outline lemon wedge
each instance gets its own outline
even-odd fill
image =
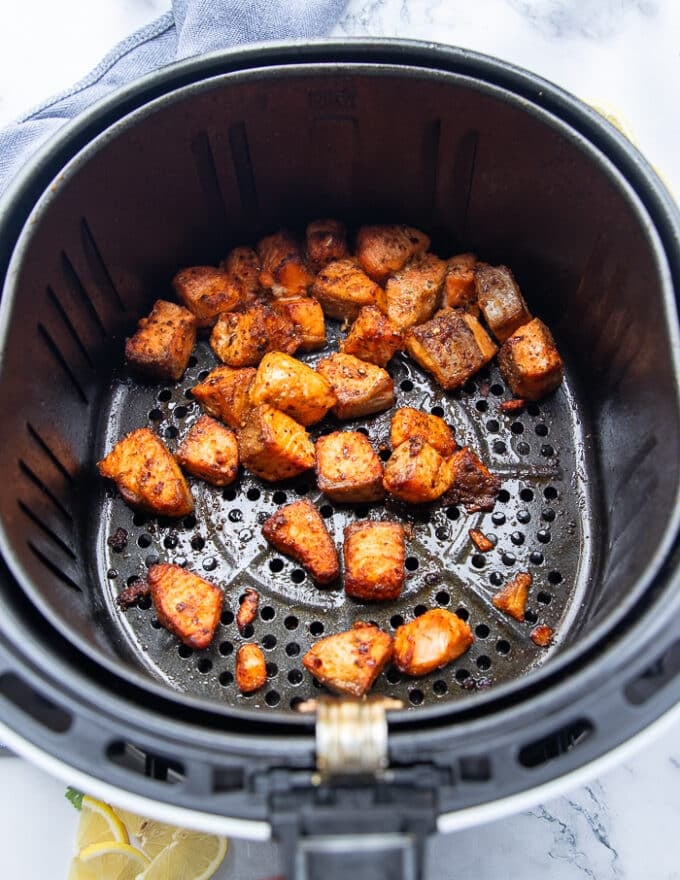
[[[138,835],[140,846],[146,855],[152,860],[167,846],[173,841],[175,833],[180,830],[176,826],[149,819],[147,819],[142,822]]]
[[[168,878],[181,878],[181,880],[207,880],[213,876],[223,861],[227,851],[227,839],[213,835],[183,830],[176,830],[171,843],[160,851],[143,873],[139,874],[137,880],[168,880]]]
[[[138,837],[144,822],[149,821],[144,817],[129,811],[114,806],[113,810],[116,815],[124,825],[129,836]]]
[[[67,880],[133,880],[150,865],[150,861],[140,850],[126,843],[108,841],[91,844],[80,851],[79,855],[72,860]]]
[[[76,846],[77,852],[93,844],[107,841],[129,844],[129,838],[125,825],[109,805],[86,795],[82,798],[82,806],[76,834]]]

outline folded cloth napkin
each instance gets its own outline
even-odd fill
[[[4,191],[11,179],[31,154],[59,128],[95,102],[116,89],[150,72],[180,59],[239,44],[269,40],[310,38],[328,33],[341,16],[348,0],[172,0],[172,10],[119,43],[90,74],[66,92],[48,101],[20,120],[0,130],[0,194]]]

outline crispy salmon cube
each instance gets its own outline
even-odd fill
[[[428,236],[415,228],[403,225],[376,225],[360,227],[356,241],[358,261],[368,276],[381,284],[391,275],[401,270],[412,257],[428,250],[430,243]]]
[[[441,309],[430,321],[406,331],[406,347],[410,355],[422,368],[431,373],[442,387],[447,390],[458,388],[493,358],[497,351],[497,347],[477,320],[471,315],[459,309]]]
[[[198,328],[212,327],[220,313],[231,311],[242,303],[242,295],[240,287],[225,271],[208,266],[197,266],[184,269],[177,273],[172,280],[172,287],[177,296],[183,304],[195,316]]]
[[[306,262],[300,244],[292,234],[285,230],[280,231],[265,237],[258,242],[257,251],[261,267],[259,279],[262,287],[271,291],[272,295],[276,297],[299,295],[304,295],[315,279]]]
[[[404,267],[389,278],[384,289],[379,291],[376,302],[378,306],[397,327],[403,330],[422,323],[432,317],[440,302],[446,271],[446,263],[431,253],[417,254]]]
[[[468,447],[463,447],[454,453],[449,460],[451,472],[451,481],[449,493],[449,498],[452,504],[463,504],[468,512],[487,511],[492,510],[501,485],[500,480],[489,471],[486,467]]]
[[[340,343],[339,350],[344,353],[353,355],[365,361],[384,367],[397,351],[403,347],[403,333],[377,306],[369,305],[361,309],[348,334]]]
[[[322,269],[316,277],[312,291],[314,297],[319,301],[325,314],[338,320],[354,320],[364,306],[374,304],[380,287],[368,277],[354,259],[349,258],[331,262]]]
[[[477,262],[475,254],[469,253],[462,253],[447,259],[447,267],[444,285],[444,305],[453,308],[461,308],[478,318],[480,313],[477,297],[474,269]]]
[[[250,388],[250,398],[253,405],[268,404],[286,413],[302,425],[310,425],[322,419],[337,400],[329,382],[312,368],[290,356],[279,352],[270,352],[264,356],[257,370],[255,378]]]
[[[382,499],[384,495],[382,482],[383,472],[382,464],[367,437],[359,432],[346,431],[332,433],[320,437],[316,443],[316,467],[318,488],[333,501],[348,503],[367,503]]]
[[[283,506],[265,521],[262,530],[264,537],[279,551],[291,557],[302,565],[317,583],[328,584],[339,576],[339,562],[337,550],[321,516],[310,500],[304,499]]]
[[[176,456],[179,463],[186,472],[215,486],[226,486],[234,481],[238,472],[238,445],[234,433],[219,422],[204,414],[194,423],[178,448]]]
[[[382,411],[391,407],[395,401],[393,380],[383,368],[343,353],[336,353],[320,361],[317,366],[317,372],[326,378],[336,395],[337,401],[332,411],[340,419],[349,419],[358,418]]]
[[[499,367],[504,378],[513,393],[518,397],[533,401],[540,399],[553,391],[561,384],[563,377],[563,364],[549,329],[540,319],[535,318],[515,331],[502,345],[498,357]]]
[[[277,300],[272,305],[273,309],[286,315],[295,327],[301,338],[300,351],[310,351],[323,347],[326,342],[326,331],[324,314],[320,304],[315,298],[311,297],[294,297]]]
[[[125,357],[128,364],[135,370],[151,378],[176,381],[180,379],[186,368],[196,340],[196,319],[190,311],[179,305],[162,300],[157,300],[148,316],[139,320],[137,330],[134,335],[126,340]]]
[[[251,588],[247,588],[239,605],[236,617],[236,621],[239,632],[243,635],[247,627],[256,620],[259,603],[259,595],[257,591]]]
[[[357,622],[351,629],[325,638],[316,643],[304,656],[302,662],[306,669],[321,683],[334,692],[359,697],[368,692],[392,655],[393,640],[389,635],[370,623]]]
[[[337,220],[329,219],[311,221],[306,228],[306,248],[308,261],[317,273],[329,263],[349,256],[346,229],[343,223]]]
[[[393,663],[402,673],[412,676],[421,676],[443,667],[462,655],[472,644],[474,639],[470,626],[456,615],[444,609],[437,608],[427,611],[410,622],[399,627],[395,633]]]
[[[314,466],[315,460],[314,446],[305,428],[286,414],[266,404],[255,407],[249,412],[244,425],[238,436],[240,457],[243,465],[262,479],[272,482],[290,478]]]
[[[523,622],[529,590],[533,582],[533,578],[531,574],[524,572],[519,572],[504,588],[492,597],[492,603],[498,609],[506,613],[518,621]]]
[[[395,449],[385,465],[383,481],[383,486],[388,493],[402,501],[414,504],[430,503],[443,495],[451,484],[451,473],[446,461],[435,448],[418,436],[404,442]]]
[[[250,400],[249,391],[256,374],[255,367],[238,369],[225,365],[221,365],[212,370],[205,379],[191,389],[193,397],[199,401],[205,411],[235,429],[239,429],[243,424],[252,404]]]
[[[486,322],[496,339],[503,342],[518,328],[531,320],[531,314],[510,269],[504,266],[492,266],[479,262],[474,269],[478,303]]]
[[[256,298],[260,290],[260,284],[259,280],[260,270],[259,258],[255,250],[246,246],[237,246],[231,250],[227,256],[220,264],[220,269],[227,273],[240,289],[243,304],[248,304]]]
[[[210,345],[216,355],[223,363],[237,368],[257,365],[267,351],[279,351],[292,354],[299,348],[302,342],[301,336],[288,316],[273,309],[265,303],[255,303],[246,310],[222,314],[215,325],[210,338]]]
[[[237,686],[240,692],[245,694],[252,693],[264,686],[267,679],[267,671],[264,655],[260,647],[253,643],[248,643],[241,646],[237,652],[235,664],[235,678]]]
[[[142,428],[134,431],[118,442],[109,454],[96,465],[101,476],[114,480],[123,499],[134,508],[160,516],[179,517],[186,515],[193,510],[193,498],[178,464],[163,442],[149,428]]]
[[[147,578],[151,591],[151,595],[158,619],[163,626],[175,635],[187,646],[199,650],[206,648],[211,642],[221,614],[223,602],[223,593],[220,588],[178,565],[161,563],[150,567]]]
[[[396,410],[392,418],[390,433],[390,442],[393,450],[409,439],[419,438],[430,445],[444,458],[448,458],[457,448],[451,428],[440,417],[409,407],[402,407]]]
[[[382,521],[364,521],[350,524],[344,531],[343,559],[344,563],[344,588],[347,595],[353,598],[366,601],[381,600],[395,600],[400,596],[405,580],[405,539],[404,528],[401,524]]]

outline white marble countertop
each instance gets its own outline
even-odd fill
[[[433,40],[482,51],[535,71],[584,99],[614,111],[628,124],[639,146],[676,194],[680,192],[680,113],[677,106],[680,77],[680,5],[673,0],[409,0],[351,0],[334,35],[383,35]],[[434,848],[438,880],[473,877],[478,880],[512,876],[527,880],[587,878],[637,880],[680,880],[680,723],[626,762],[583,787],[522,814],[438,840]],[[59,0],[34,0],[5,11],[0,37],[0,125],[83,76],[118,39],[167,10],[167,0]],[[0,760],[0,832],[2,876],[33,880],[65,877],[76,813],[62,797],[64,786],[22,761],[13,758]],[[271,847],[236,842],[219,879],[253,879],[275,874],[276,856]],[[247,873],[239,869],[251,859]]]

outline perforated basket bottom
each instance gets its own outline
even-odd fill
[[[319,693],[319,686],[303,667],[300,658],[319,637],[344,630],[358,620],[372,620],[388,632],[431,607],[446,607],[468,621],[476,637],[472,648],[452,664],[425,677],[406,678],[389,666],[377,680],[373,691],[400,698],[410,707],[469,696],[472,692],[523,675],[548,659],[574,624],[591,568],[589,535],[590,501],[586,492],[582,429],[568,380],[556,394],[519,414],[505,415],[498,406],[509,395],[494,365],[458,391],[446,394],[405,357],[398,355],[390,364],[399,406],[407,405],[440,415],[453,426],[458,445],[468,444],[502,480],[503,489],[492,513],[469,515],[461,508],[437,504],[417,509],[393,501],[369,506],[345,506],[332,503],[317,490],[313,470],[286,484],[269,485],[245,472],[233,485],[221,490],[191,479],[196,512],[182,521],[165,521],[132,513],[110,486],[96,494],[92,516],[98,525],[94,564],[111,621],[135,649],[141,665],[175,689],[238,707],[290,709]],[[304,495],[320,509],[339,548],[345,524],[360,519],[394,518],[412,525],[413,537],[407,542],[406,585],[399,602],[365,604],[347,598],[341,587],[319,589],[297,564],[275,552],[263,539],[260,525],[281,505]],[[122,614],[114,600],[125,584],[159,561],[183,565],[224,588],[224,611],[211,647],[193,652],[160,626],[149,599]],[[102,424],[106,425],[99,452],[108,451],[125,433],[140,426],[151,425],[174,451],[182,436],[202,412],[189,391],[217,362],[207,343],[200,342],[182,381],[175,386],[141,386],[123,369],[114,377]],[[240,695],[234,681],[235,654],[241,644],[252,640],[261,645],[267,660],[268,680],[265,687],[253,695]],[[493,608],[490,597],[520,570],[534,575],[524,623],[518,623]],[[329,419],[309,429],[313,438],[329,430],[350,429],[364,431],[386,459],[391,411],[363,420],[341,423]],[[234,623],[239,598],[248,586],[260,592],[259,616],[243,637]],[[551,626],[557,635],[551,648],[539,648],[528,637],[537,622]],[[477,553],[467,533],[478,528],[497,542],[491,553]],[[119,527],[128,531],[127,548],[115,553],[106,541]],[[336,350],[337,326],[329,326],[329,349]],[[314,364],[328,350],[301,358]]]

